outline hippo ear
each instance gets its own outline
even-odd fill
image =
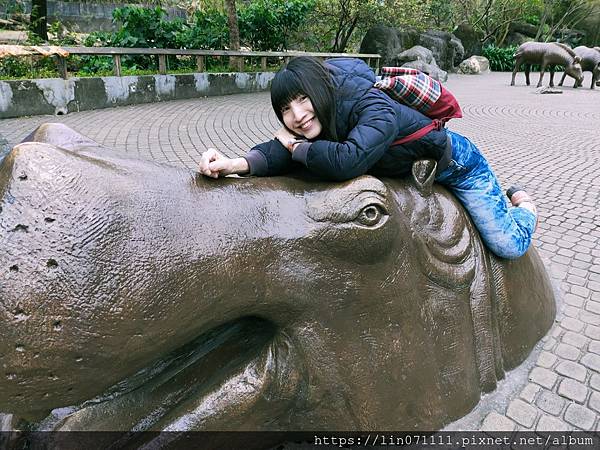
[[[412,163],[412,174],[414,183],[423,196],[429,196],[432,192],[432,188],[435,176],[437,165],[436,161],[430,159],[418,160]]]
[[[44,123],[38,127],[21,142],[39,142],[44,143],[65,149],[74,151],[82,148],[103,150],[103,146],[97,142],[92,140],[61,123]]]

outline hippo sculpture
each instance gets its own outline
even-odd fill
[[[578,46],[573,49],[576,55],[581,58],[581,63],[582,71],[590,71],[592,75],[590,89],[595,89],[596,84],[600,86],[600,47],[595,47],[591,48],[586,46]],[[561,87],[566,77],[566,73],[564,73],[559,84]]]
[[[514,55],[515,63],[512,75],[511,86],[514,86],[516,74],[525,63],[525,74],[527,87],[530,85],[529,73],[532,64],[536,65],[540,65],[540,75],[537,87],[541,86],[544,74],[547,67],[549,67],[550,73],[550,86],[554,87],[554,75],[555,65],[564,66],[564,73],[575,79],[575,87],[581,86],[583,79],[582,68],[580,64],[580,59],[568,45],[561,43],[554,42],[550,43],[534,42],[524,42],[517,50]]]
[[[209,179],[187,170],[132,158],[112,151],[59,124],[45,124],[12,149],[0,166],[0,226],[2,283],[0,289],[0,361],[0,410],[47,430],[436,430],[466,414],[478,403],[481,393],[493,390],[506,371],[520,364],[552,325],[555,314],[554,290],[534,248],[519,260],[500,260],[486,250],[463,207],[442,187],[433,183],[435,162],[416,161],[411,179],[381,179],[365,176],[341,183],[318,182],[301,173],[285,177]]]

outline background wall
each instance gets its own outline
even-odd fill
[[[55,0],[48,0],[48,23],[58,21],[64,25],[72,31],[88,32],[97,31],[109,31],[115,28],[112,22],[112,13],[115,8],[123,6],[128,3],[120,3],[72,2],[66,2]],[[29,15],[31,8],[31,0],[0,1],[0,17],[8,17],[16,6],[20,6],[25,14]],[[182,9],[171,7],[163,7],[167,12],[167,17],[172,18],[179,17],[186,18],[186,11]],[[137,4],[132,6],[145,6]],[[156,7],[154,6],[148,5],[148,7]]]
[[[179,75],[161,75],[108,77],[70,78],[66,80],[58,78],[45,79],[0,81],[0,119],[23,116],[49,114],[66,114],[71,112],[153,102],[262,91],[268,90],[275,72],[258,72],[256,73],[199,73]]]

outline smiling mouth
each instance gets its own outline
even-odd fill
[[[62,418],[59,410],[53,411],[53,416],[40,424],[40,430],[69,431],[170,431],[213,430],[259,429],[274,418],[272,405],[261,405],[270,397],[284,391],[283,398],[289,398],[299,388],[298,383],[290,383],[290,375],[296,373],[295,349],[288,337],[271,322],[254,317],[246,317],[214,329],[118,383],[101,395],[74,408],[62,408]],[[269,410],[269,417],[261,417],[262,410]],[[299,376],[292,376],[291,380],[299,380]],[[280,401],[275,410],[282,406]]]
[[[315,118],[312,118],[310,119],[302,124],[301,124],[299,128],[304,131],[305,131],[311,127],[313,123],[314,119]]]

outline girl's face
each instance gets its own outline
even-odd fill
[[[308,139],[313,139],[320,135],[322,127],[314,111],[312,103],[308,96],[304,95],[300,95],[283,108],[282,113],[284,123],[289,130],[296,134],[304,137]]]

